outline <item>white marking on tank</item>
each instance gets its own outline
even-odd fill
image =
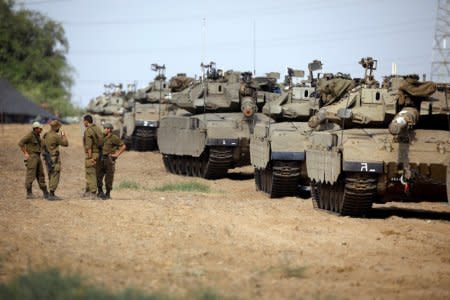
[[[361,163],[361,170],[359,171],[363,172],[363,171],[367,172],[368,170],[368,163]]]

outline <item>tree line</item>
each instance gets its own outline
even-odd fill
[[[71,100],[71,88],[74,82],[73,76],[74,70],[69,64],[66,57],[70,47],[62,24],[57,22],[38,12],[23,8],[17,9],[15,0],[0,0],[0,77],[7,80],[18,90],[30,99],[57,115],[62,116],[68,116],[80,113],[80,109],[74,106]]]

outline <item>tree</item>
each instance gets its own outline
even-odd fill
[[[76,109],[70,101],[71,95],[70,91],[73,84],[73,69],[67,61],[66,56],[69,49],[69,44],[63,26],[38,12],[26,9],[15,10],[15,0],[0,0],[0,77],[7,79],[20,91],[34,101],[48,108],[52,112],[63,116],[74,114]]]

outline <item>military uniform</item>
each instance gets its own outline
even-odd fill
[[[83,138],[86,156],[85,162],[86,178],[86,192],[90,193],[95,194],[97,190],[97,175],[99,171],[100,166],[99,157],[99,151],[103,143],[103,134],[100,128],[94,124],[90,124],[86,129]],[[90,159],[88,156],[88,150],[91,149],[92,153],[92,157]]]
[[[124,144],[122,140],[117,136],[111,133],[108,135],[104,135],[103,151],[102,153],[103,159],[100,165],[100,172],[98,178],[98,188],[101,192],[103,184],[103,179],[105,179],[106,195],[109,199],[110,192],[112,189],[115,170],[115,164],[116,158],[111,156],[111,155],[119,150]]]
[[[35,179],[37,179],[40,188],[43,192],[46,199],[48,195],[41,157],[42,145],[40,135],[33,131],[24,136],[19,142],[19,147],[24,148],[29,155],[29,158],[25,162],[26,168],[25,187],[27,191],[27,198],[32,198],[32,184]],[[34,129],[34,123],[33,126]]]
[[[61,161],[60,157],[59,146],[68,147],[68,141],[66,137],[61,135],[56,131],[60,128],[60,123],[52,121],[51,125],[52,129],[46,133],[43,137],[44,145],[44,151],[48,152],[47,158],[51,162],[47,162],[47,166],[51,164],[51,170],[48,169],[49,190],[52,197],[58,186],[60,178],[61,166]]]

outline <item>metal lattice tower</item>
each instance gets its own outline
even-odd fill
[[[431,69],[431,80],[437,82],[450,82],[450,10],[450,0],[438,0],[438,3],[436,19],[436,25],[434,38],[433,53],[433,59]]]

